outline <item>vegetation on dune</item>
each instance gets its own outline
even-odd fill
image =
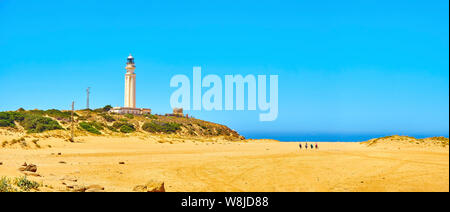
[[[127,122],[119,121],[120,122],[116,122],[113,124],[113,128],[117,129],[121,132],[124,133],[128,133],[135,132],[136,130],[135,126],[132,124]]]
[[[393,136],[388,136],[377,138],[371,139],[367,141],[363,142],[369,146],[381,144],[397,143],[414,144],[436,145],[447,146],[449,145],[449,139],[445,137],[432,137],[420,139],[418,139],[414,137],[409,136],[391,135]]]
[[[90,122],[80,122],[79,125],[81,128],[91,133],[99,135],[102,133]]]
[[[122,125],[120,128],[120,132],[125,133],[131,133],[136,131],[135,128],[129,125]]]
[[[63,129],[59,124],[58,122],[50,118],[36,115],[29,115],[25,116],[24,120],[20,121],[21,126],[25,128],[26,129],[28,133],[40,133],[45,131],[52,130]]]
[[[57,119],[62,119],[67,118],[67,113],[52,109],[52,110],[43,111],[39,110],[28,111],[16,112],[0,112],[0,127],[16,127],[16,121],[29,133],[38,133],[50,130],[63,129],[59,124],[59,123],[51,118],[50,117]],[[46,118],[45,115],[51,116]]]
[[[0,192],[12,192],[29,191],[33,189],[36,190],[41,186],[38,182],[28,180],[25,176],[24,177],[20,177],[12,179],[5,177],[0,178]]]
[[[175,123],[167,123],[155,121],[151,121],[153,122],[146,122],[142,127],[142,129],[148,132],[157,132],[170,133],[174,133],[182,128],[179,127],[182,125]]]
[[[167,115],[148,114],[142,115],[109,113],[112,107],[109,105],[93,110],[87,109],[83,110],[79,110],[74,113],[75,118],[74,120],[78,130],[86,131],[97,135],[114,133],[130,133],[134,132],[157,133],[162,133],[171,134],[176,133],[180,135],[195,136],[223,136],[230,139],[244,139],[238,133],[225,126],[218,124],[197,119],[190,117],[179,117]],[[28,111],[21,109],[16,111],[6,112],[0,112],[0,127],[5,127],[14,128],[14,130],[25,131],[29,133],[41,133],[49,130],[64,129],[71,130],[71,111],[60,111],[55,109],[47,110],[36,110]]]
[[[104,130],[104,126],[105,126],[103,123],[95,121],[90,122],[88,123],[93,126],[95,129],[100,130]]]
[[[117,120],[112,116],[105,113],[103,113],[99,115],[102,116],[105,120],[105,121],[109,122],[113,122]]]
[[[15,192],[19,191],[12,185],[12,183],[10,179],[6,177],[2,177],[0,180],[0,192]]]
[[[90,111],[92,111],[98,113],[107,112],[111,110],[112,108],[112,106],[111,105],[107,105],[102,108],[98,108]]]
[[[21,189],[24,191],[30,191],[31,189],[35,189],[39,188],[40,184],[34,181],[32,181],[28,180],[24,175],[24,177],[20,177],[15,179],[15,185],[16,185]]]
[[[158,119],[158,116],[151,114],[145,114],[144,117],[151,119]]]
[[[107,126],[109,125],[106,126],[110,131],[114,132],[118,132],[118,130],[112,126]]]
[[[70,121],[71,117],[71,111],[62,111],[55,109],[50,109],[48,110],[35,110],[27,111],[27,113],[29,113],[42,116],[46,116],[52,117],[58,120],[63,120]],[[74,115],[75,117],[78,116],[75,112]]]

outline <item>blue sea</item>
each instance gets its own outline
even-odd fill
[[[320,142],[318,141],[337,142],[357,142],[366,141],[371,139],[376,138],[393,135],[397,135],[395,134],[356,134],[348,133],[344,134],[330,133],[270,133],[248,132],[241,132],[239,133],[248,139],[273,139],[286,142],[293,141],[315,141]],[[417,138],[422,138],[438,136],[444,136],[448,138],[448,134],[441,135],[439,134],[397,134],[398,135],[411,136]]]

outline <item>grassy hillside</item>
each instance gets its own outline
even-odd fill
[[[75,131],[76,135],[92,135],[103,136],[101,135],[116,136],[131,135],[134,133],[157,134],[169,134],[183,136],[191,136],[212,137],[221,136],[228,140],[240,140],[244,138],[237,133],[226,126],[193,118],[180,117],[161,115],[135,115],[127,114],[123,115],[108,113],[109,107],[92,110],[83,110],[75,111],[74,120]],[[71,126],[71,111],[47,110],[32,110],[28,111],[20,109],[16,111],[0,112],[0,128],[4,128],[29,133],[40,133],[48,131],[59,130],[70,132]]]

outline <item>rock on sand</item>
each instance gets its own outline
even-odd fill
[[[134,187],[133,191],[138,192],[165,192],[164,183],[163,181],[151,180],[144,185],[138,185]]]

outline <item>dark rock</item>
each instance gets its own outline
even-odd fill
[[[26,166],[24,170],[24,171],[35,172],[37,171],[37,166],[33,164],[30,164]]]

